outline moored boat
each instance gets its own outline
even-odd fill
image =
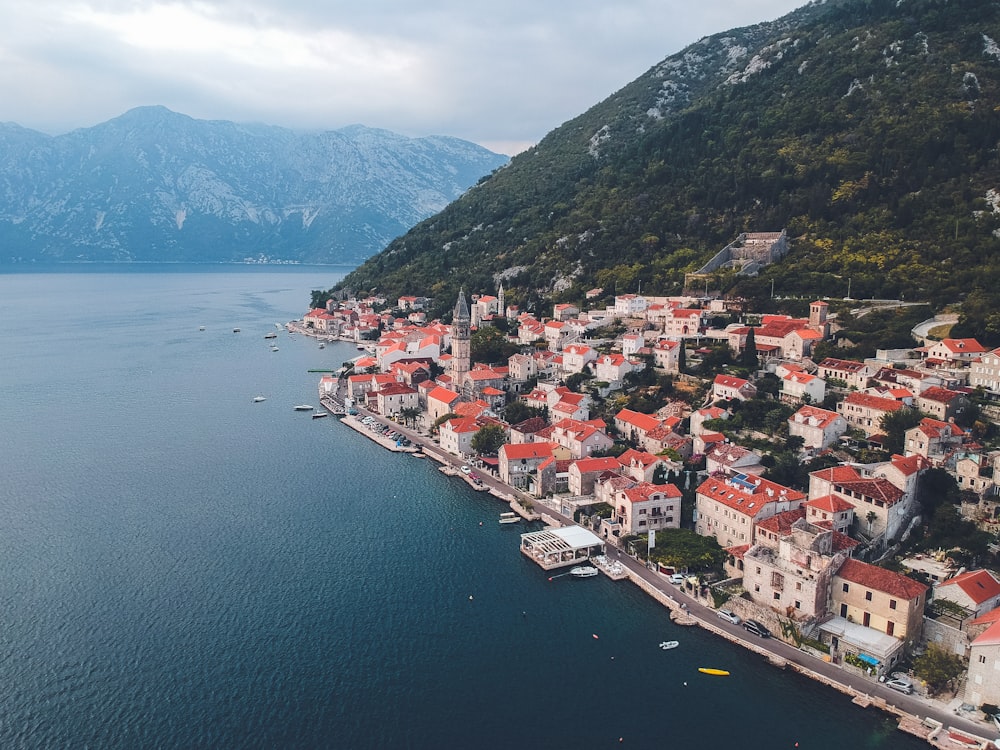
[[[252,401],[255,403],[262,402],[266,400],[266,397],[262,395],[258,395],[258,396],[253,397]]]
[[[323,418],[329,416],[329,413],[324,411],[323,412],[317,411],[312,414],[312,419],[316,419]]]
[[[570,569],[570,575],[577,578],[587,578],[595,576],[599,574],[599,572],[597,568],[589,566],[578,566]]]
[[[295,405],[294,410],[297,411],[311,411],[315,408],[312,405],[306,404]]]
[[[273,332],[270,332],[264,335],[265,340],[266,339],[273,339],[277,338],[277,333]]]
[[[659,644],[661,649],[665,650],[669,650],[675,648],[679,645],[679,642],[675,640],[671,641],[666,641]]]
[[[500,514],[499,521],[500,524],[510,524],[519,522],[521,519],[516,513],[512,512],[505,512]]]
[[[729,676],[729,671],[719,669],[711,668],[699,668],[698,671],[705,674],[716,676]]]

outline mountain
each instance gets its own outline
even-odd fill
[[[11,124],[0,124],[0,261],[157,261],[224,262],[252,258],[356,265],[417,223],[443,208],[484,175],[506,163],[508,159],[469,142],[447,137],[407,138],[387,131],[354,126],[335,131],[302,134],[278,127],[197,120],[161,107],[143,107],[96,126],[52,137]]]
[[[672,295],[682,291],[685,273],[695,271],[741,232],[788,230],[790,255],[755,278],[716,273],[711,287],[768,303],[772,281],[777,295],[816,295],[926,299],[938,304],[967,299],[967,309],[998,310],[1000,276],[1000,4],[983,0],[840,0],[807,5],[778,20],[709,36],[670,56],[618,92],[557,129],[435,216],[423,221],[346,277],[338,289],[434,295],[443,313],[461,287],[491,293],[502,280],[509,300],[541,312],[550,301],[580,301],[587,289]],[[1000,336],[1000,314],[990,323],[980,316],[978,333]]]

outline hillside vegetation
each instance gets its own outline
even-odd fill
[[[788,230],[793,251],[757,278],[717,275],[710,284],[719,291],[751,297],[766,305],[774,282],[775,294],[868,297],[925,300],[935,306],[965,300],[964,317],[956,331],[1000,343],[1000,198],[1000,4],[983,0],[851,0],[806,6],[777,21],[713,35],[664,60],[617,93],[557,129],[433,217],[421,223],[346,277],[337,290],[432,294],[444,313],[460,287],[489,293],[502,280],[509,300],[539,311],[551,301],[582,300],[584,290],[601,286],[606,292],[681,293],[686,272],[694,271],[741,232]]]

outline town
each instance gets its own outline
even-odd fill
[[[935,696],[982,721],[1000,712],[1000,576],[988,569],[996,544],[1000,450],[987,449],[994,432],[990,394],[1000,394],[1000,350],[989,351],[975,340],[930,337],[862,359],[819,356],[840,326],[828,300],[812,300],[804,317],[747,311],[745,301],[709,295],[662,297],[589,291],[583,304],[556,303],[548,316],[532,315],[506,302],[502,283],[493,294],[460,292],[450,323],[427,319],[429,299],[416,296],[332,300],[296,321],[297,329],[321,338],[353,341],[364,353],[321,381],[320,392],[433,437],[441,449],[532,499],[552,504],[611,547],[633,555],[737,623],[746,622],[862,679],[885,683],[901,692]],[[784,233],[757,233],[743,238],[766,246],[783,240]]]

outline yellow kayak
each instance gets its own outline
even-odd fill
[[[729,671],[719,669],[709,668],[699,668],[699,672],[711,675],[720,676],[729,676]]]

